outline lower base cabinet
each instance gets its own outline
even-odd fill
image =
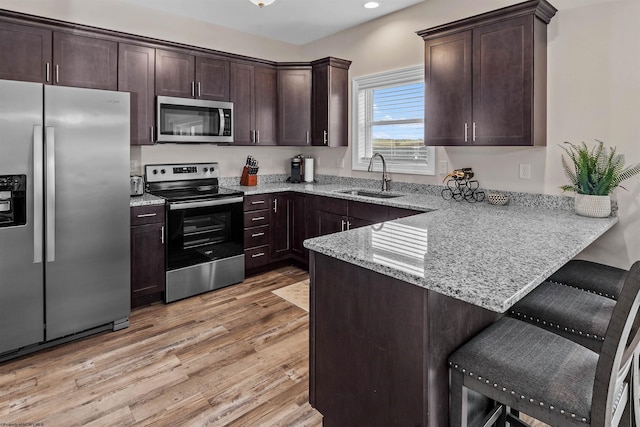
[[[142,206],[130,208],[131,239],[131,302],[132,308],[158,301],[162,301],[165,288],[165,255],[164,234],[165,214],[164,205],[154,205],[152,206]]]
[[[263,269],[270,264],[290,260],[308,265],[309,251],[302,245],[305,239],[347,230],[421,213],[420,211],[324,196],[307,195],[294,192],[270,193],[272,194],[248,195],[244,197],[244,220],[245,272],[249,274]]]

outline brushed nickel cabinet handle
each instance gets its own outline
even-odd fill
[[[259,232],[261,233],[254,233],[250,236],[253,237],[259,237],[265,235],[265,233],[263,232]]]
[[[50,64],[48,61],[46,64],[46,82],[49,82],[50,80]]]
[[[146,214],[138,214],[137,217],[140,218],[153,217],[157,215],[157,213],[148,213]]]
[[[262,216],[260,217],[256,217],[252,218],[252,221],[258,221],[263,220],[266,218]]]
[[[252,201],[251,203],[252,205],[263,204],[265,203],[265,200],[260,200],[258,201]]]
[[[465,143],[468,142],[468,123],[465,123],[464,126],[464,141]]]
[[[261,252],[261,253],[254,254],[253,253],[252,258],[255,258],[260,257],[265,255],[265,253]]]

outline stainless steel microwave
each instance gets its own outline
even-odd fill
[[[160,143],[228,143],[233,142],[233,103],[216,101],[160,96],[156,96],[156,118],[157,124],[156,141]]]

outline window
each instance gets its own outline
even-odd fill
[[[356,78],[353,81],[354,115],[352,165],[353,170],[367,170],[372,155],[377,152],[385,157],[388,172],[430,175],[435,175],[434,161],[435,149],[424,145],[424,68],[419,66]],[[375,160],[373,170],[382,171],[381,161]]]

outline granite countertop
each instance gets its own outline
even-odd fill
[[[426,213],[383,223],[305,240],[304,246],[311,250],[500,313],[505,311],[618,222],[618,217],[590,218],[578,216],[572,210],[544,208],[544,196],[537,207],[512,204],[496,206],[483,202],[475,203],[447,201],[438,196],[410,193],[392,199],[377,199],[341,193],[338,191],[355,188],[349,185],[329,184],[300,184],[277,183],[258,185],[254,187],[233,186],[247,195],[284,191],[289,191],[328,196],[424,211]]]
[[[139,196],[130,196],[130,207],[146,206],[153,205],[162,205],[165,203],[165,199],[161,197],[155,196],[148,193],[144,193],[143,195]]]
[[[347,199],[421,211],[426,213],[383,223],[305,240],[304,246],[313,251],[459,299],[495,312],[504,312],[553,273],[617,223],[618,217],[590,218],[578,216],[571,210],[545,207],[547,196],[531,195],[534,207],[511,203],[504,206],[494,206],[485,202],[473,203],[445,200],[438,196],[413,192],[391,191],[400,197],[382,199],[346,194],[339,192],[359,187],[372,192],[372,188],[344,184],[292,183],[266,183],[255,186],[223,185],[227,188],[241,191],[248,195],[289,191]],[[165,203],[164,199],[147,194],[132,197],[131,206]]]

